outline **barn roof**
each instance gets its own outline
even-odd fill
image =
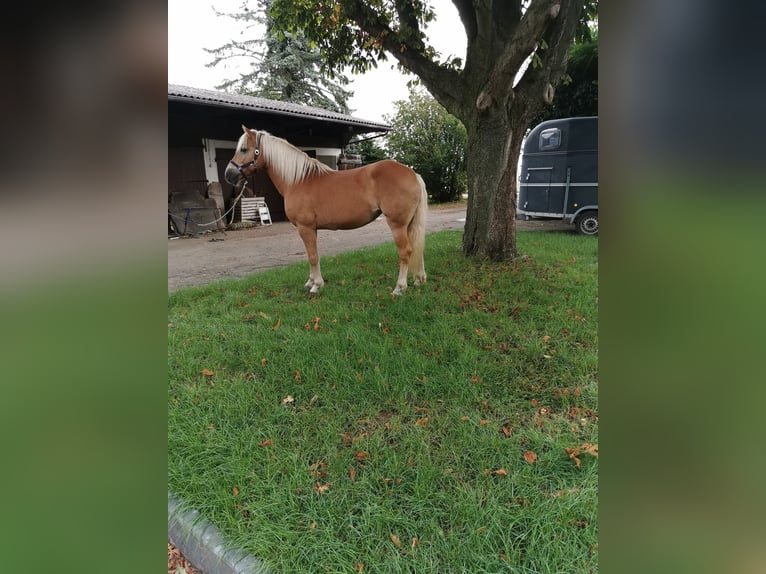
[[[354,126],[364,129],[354,131],[389,131],[391,126],[358,118],[348,115],[338,113],[320,108],[250,96],[221,92],[172,84],[168,84],[168,101],[195,103],[208,106],[244,110],[250,110],[284,116],[312,118],[320,119],[328,122]]]

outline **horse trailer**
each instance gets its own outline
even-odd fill
[[[521,161],[518,206],[517,214],[526,218],[562,219],[573,224],[579,233],[589,235],[598,235],[598,116],[557,119],[545,121],[533,128],[524,142]]]

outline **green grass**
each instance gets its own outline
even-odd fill
[[[465,259],[460,252],[460,231],[429,234],[426,251],[427,284],[392,299],[397,267],[393,243],[323,259],[326,286],[317,298],[309,298],[302,287],[308,273],[306,264],[174,293],[169,298],[169,488],[219,527],[229,539],[282,573],[341,572],[417,573],[480,572],[557,573],[597,572],[598,459],[585,454],[579,468],[563,449],[598,442],[597,367],[597,239],[565,233],[519,233],[519,250],[527,256],[509,265]],[[537,454],[533,465],[525,460],[525,451]]]

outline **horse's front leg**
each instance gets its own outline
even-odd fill
[[[304,244],[306,251],[310,267],[310,272],[308,281],[303,285],[307,288],[310,288],[310,293],[314,294],[318,292],[320,288],[325,284],[321,274],[317,244],[317,232],[315,228],[307,226],[298,225],[298,232]]]

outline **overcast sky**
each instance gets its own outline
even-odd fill
[[[197,88],[212,89],[226,79],[232,79],[249,70],[249,65],[243,62],[233,63],[222,63],[212,69],[205,66],[213,57],[203,50],[217,48],[234,39],[248,39],[242,24],[230,18],[216,16],[214,9],[220,12],[227,13],[238,11],[243,0],[209,0],[191,3],[187,0],[168,0],[168,82]],[[406,76],[391,68],[395,60],[389,56],[389,61],[379,63],[379,67],[363,75],[348,75],[351,80],[350,89],[355,92],[350,104],[354,116],[373,121],[383,121],[383,114],[393,115],[394,109],[393,102],[407,97]],[[464,59],[466,42],[465,34],[456,9],[450,0],[429,0],[436,12],[437,18],[426,31],[433,46],[444,56],[457,56]]]

